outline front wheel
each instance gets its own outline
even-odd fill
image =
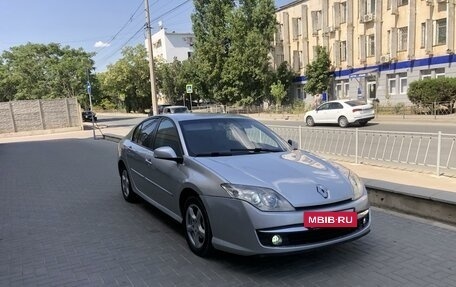
[[[348,125],[348,121],[346,117],[342,116],[341,116],[338,121],[339,126],[342,128],[346,128]]]
[[[198,197],[192,196],[186,200],[185,205],[184,222],[183,222],[185,229],[185,237],[188,244],[191,250],[197,255],[202,257],[206,257],[210,255],[213,250],[212,242],[212,234],[211,230],[208,216],[203,204]]]
[[[307,126],[314,126],[315,123],[314,122],[313,118],[310,116],[309,115],[306,119],[306,122]]]

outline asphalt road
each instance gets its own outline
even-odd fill
[[[338,246],[286,257],[248,258],[220,253],[208,260],[194,256],[187,247],[181,226],[146,203],[130,204],[122,199],[116,166],[116,145],[111,142],[89,138],[0,144],[0,286],[368,286],[456,286],[456,228],[374,209],[372,232],[362,239]]]
[[[447,134],[456,134],[456,123],[444,123],[440,121],[433,122],[431,121],[428,122],[424,121],[415,121],[409,120],[402,122],[400,121],[396,122],[376,120],[375,119],[363,127],[355,126],[351,126],[346,129],[358,128],[362,130],[386,131],[405,132],[433,133],[440,131]],[[311,129],[314,127],[307,127],[304,122],[296,121],[277,120],[275,121],[261,121],[268,125],[298,126],[300,125],[306,128]],[[317,128],[339,129],[338,125],[318,125]]]
[[[436,133],[440,131],[447,134],[456,134],[456,124],[452,123],[447,123],[440,121],[419,121],[407,120],[395,122],[387,121],[382,121],[380,115],[380,120],[375,119],[364,127],[355,126],[358,128],[365,130],[386,131],[409,132],[432,133]],[[146,117],[132,117],[127,115],[123,116],[110,116],[98,115],[98,123],[100,126],[105,125],[112,127],[131,126],[139,122]],[[303,121],[277,120],[262,120],[262,122],[268,125],[297,126],[301,125],[306,128],[313,128],[311,127],[307,127]],[[338,125],[329,125],[327,126],[318,126],[318,128],[339,129]],[[354,128],[354,126],[349,128],[347,129]]]

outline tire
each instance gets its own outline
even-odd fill
[[[345,116],[341,116],[338,120],[338,123],[341,128],[346,128],[348,125],[349,124],[347,118]]]
[[[208,216],[203,204],[199,198],[194,196],[190,196],[186,201],[184,205],[184,218],[183,223],[185,230],[185,237],[188,244],[192,252],[201,257],[208,257],[213,252],[212,239],[212,233]]]
[[[361,126],[365,126],[367,123],[367,121],[360,121],[359,124]]]
[[[310,126],[310,127],[315,125],[315,123],[312,117],[310,116],[309,115],[306,119],[306,125],[309,126]]]
[[[123,198],[128,202],[133,203],[138,201],[138,197],[136,193],[134,193],[133,189],[132,191],[131,184],[128,172],[126,168],[122,168],[121,173],[121,187]]]

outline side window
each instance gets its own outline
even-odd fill
[[[329,104],[327,103],[322,105],[317,109],[320,110],[328,110],[329,108]]]
[[[157,130],[155,140],[153,145],[153,149],[160,148],[158,147],[168,146],[172,148],[175,152],[177,156],[182,156],[182,151],[181,147],[178,133],[176,128],[172,122],[168,119],[161,120],[161,122]]]
[[[137,136],[134,141],[139,145],[145,146],[146,147],[150,147],[152,143],[154,135],[154,131],[158,122],[158,119],[152,119],[145,122],[141,125],[141,128]]]
[[[133,133],[132,140],[133,142],[137,143],[140,133],[142,125],[143,124],[139,125],[138,125]]]
[[[343,109],[343,107],[340,103],[334,102],[335,103],[331,103],[330,108],[331,109]]]

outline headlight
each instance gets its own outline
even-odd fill
[[[330,163],[337,168],[343,174],[348,178],[350,183],[351,183],[353,191],[354,194],[352,199],[355,200],[360,198],[364,193],[364,185],[361,180],[355,173],[348,169],[336,163],[332,162]]]
[[[243,185],[231,184],[222,184],[221,186],[226,190],[231,197],[246,201],[262,211],[293,211],[294,209],[290,203],[283,197],[272,189],[261,187]]]

